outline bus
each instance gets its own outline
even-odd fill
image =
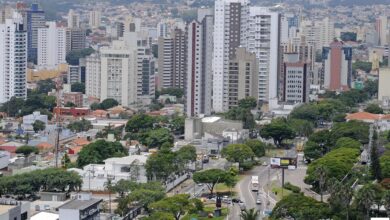
[[[259,183],[258,176],[252,176],[251,183],[251,190],[254,191],[259,191]]]

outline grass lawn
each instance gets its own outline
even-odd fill
[[[198,220],[202,220],[211,219],[206,216],[207,217],[200,217],[196,214],[190,214],[192,215],[187,215],[182,218],[182,220],[192,220],[194,218]],[[226,207],[224,208],[222,208],[222,216],[218,217],[211,218],[214,220],[224,220],[227,215],[228,211]],[[205,207],[204,210],[207,213],[214,213],[215,206],[208,206],[210,207]]]
[[[291,191],[286,189],[282,189],[282,187],[278,186],[276,182],[272,182],[271,187],[273,193],[276,194],[277,200],[278,201],[280,201],[283,197],[287,196],[292,193]]]

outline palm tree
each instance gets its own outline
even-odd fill
[[[357,192],[356,199],[357,205],[363,209],[366,213],[366,219],[368,219],[370,218],[370,214],[371,208],[375,203],[377,197],[377,193],[375,187],[376,186],[372,184],[368,184],[364,186]]]
[[[383,205],[385,206],[387,213],[388,216],[390,216],[390,192],[388,189],[388,192],[387,190],[383,196]]]
[[[255,210],[252,208],[253,209],[245,210],[243,211],[240,216],[242,220],[256,220],[258,218],[259,214],[259,212]]]

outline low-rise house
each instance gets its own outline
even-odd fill
[[[48,121],[48,116],[46,115],[41,115],[39,111],[36,111],[29,115],[23,116],[23,121],[22,128],[25,130],[33,130],[33,126],[34,122],[38,120],[41,121],[47,125]]]
[[[145,166],[148,156],[146,153],[141,155],[132,155],[124,157],[118,158],[110,158],[105,160],[103,164],[90,164],[86,166],[82,169],[75,169],[73,168],[69,169],[77,172],[81,176],[83,181],[82,190],[86,190],[101,191],[105,189],[105,184],[110,180],[115,183],[122,179],[127,180],[131,180],[144,183],[148,181],[147,180]]]
[[[74,195],[72,200],[58,207],[59,215],[59,220],[68,220],[72,219],[72,220],[95,219],[100,219],[100,203],[104,200],[100,199],[95,199],[91,197],[91,193],[80,193],[75,195]]]
[[[347,115],[345,118],[347,121],[354,120],[360,121],[372,124],[373,123],[378,126],[381,131],[385,131],[390,130],[390,114],[374,114],[366,112],[359,112],[355,113],[352,113]]]

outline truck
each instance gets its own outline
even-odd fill
[[[259,191],[259,183],[258,176],[252,176],[251,183],[251,190],[254,191]]]

